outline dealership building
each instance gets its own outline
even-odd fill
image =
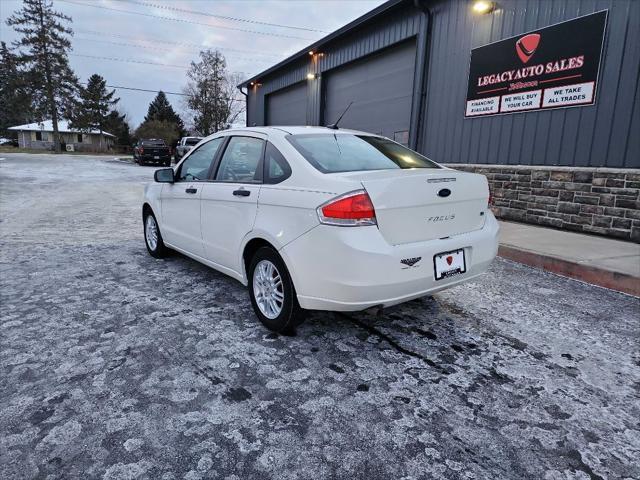
[[[496,213],[501,218],[640,242],[640,0],[511,0],[483,1],[461,0],[391,0],[238,86],[247,97],[247,126],[330,125],[351,105],[339,126],[385,135],[445,165],[486,174],[491,185]]]

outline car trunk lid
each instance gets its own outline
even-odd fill
[[[343,176],[352,180],[359,180],[367,191],[375,208],[377,221],[380,232],[389,243],[395,245],[447,237],[481,229],[484,224],[489,192],[486,178],[481,175],[447,169],[406,169],[402,170],[386,170],[366,172],[352,172]]]

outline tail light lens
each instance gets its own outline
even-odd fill
[[[317,211],[320,222],[324,224],[340,226],[354,226],[377,225],[376,221],[375,210],[369,196],[365,190],[357,190],[337,197],[318,207]]]
[[[143,154],[144,153],[144,149],[143,147],[139,147],[139,154]]]

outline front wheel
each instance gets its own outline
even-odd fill
[[[167,248],[164,244],[156,219],[153,213],[149,212],[144,216],[144,229],[145,241],[148,252],[155,258],[164,258],[167,254]]]
[[[251,301],[255,314],[268,329],[281,333],[293,333],[295,327],[302,322],[302,310],[298,303],[294,287],[288,271],[283,261],[276,251],[268,247],[262,247],[256,252],[251,261],[249,269],[249,288]]]

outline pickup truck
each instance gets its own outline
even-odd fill
[[[171,150],[162,139],[140,139],[134,148],[134,161],[140,165],[149,164],[159,164],[167,166],[170,166],[171,162]]]
[[[174,156],[175,158],[175,162],[178,163],[182,157],[202,139],[202,137],[183,137],[179,142],[176,148]]]

